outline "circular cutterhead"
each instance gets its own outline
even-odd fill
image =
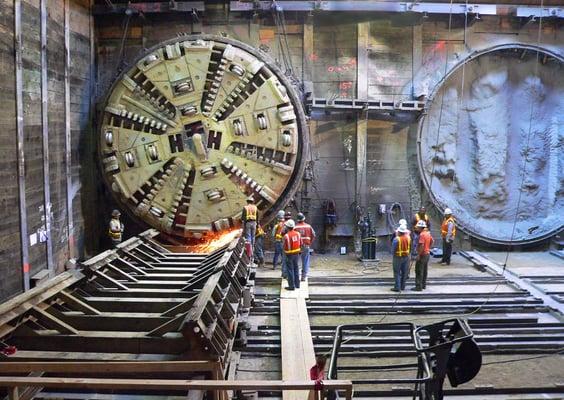
[[[262,222],[268,222],[295,193],[304,168],[304,156],[308,143],[308,132],[300,99],[278,68],[263,54],[240,42],[216,36],[183,36],[163,43],[149,50],[118,78],[110,90],[104,106],[100,130],[99,151],[103,174],[117,200],[138,219],[170,235],[189,237],[236,227],[240,224],[241,211],[250,195],[259,209]]]

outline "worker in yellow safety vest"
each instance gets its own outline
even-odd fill
[[[261,225],[262,224],[257,224],[256,234],[255,237],[254,254],[256,258],[259,267],[264,267],[264,243],[265,233]]]
[[[114,247],[121,243],[123,235],[124,230],[124,226],[120,219],[121,214],[119,210],[116,209],[112,211],[112,217],[110,221],[109,226],[108,234]]]
[[[443,264],[450,265],[452,252],[452,244],[455,238],[456,234],[456,225],[454,217],[452,215],[452,211],[450,208],[446,208],[444,212],[444,218],[441,227],[441,232],[443,248],[443,254],[440,263]]]
[[[254,203],[254,199],[251,195],[246,200],[248,205],[245,205],[242,211],[242,218],[244,237],[250,244],[252,250],[254,247],[256,231],[258,220],[258,208]]]
[[[393,239],[392,246],[392,252],[393,256],[392,260],[394,279],[394,287],[390,290],[398,292],[405,290],[405,285],[408,275],[411,243],[411,239],[408,233],[409,231],[405,225],[400,225],[397,231],[397,236]]]
[[[273,260],[273,269],[276,269],[277,264],[279,259],[281,260],[282,268],[282,277],[286,279],[285,256],[283,250],[283,237],[285,233],[284,218],[285,214],[284,210],[280,210],[277,214],[277,221],[272,230],[272,237],[274,241],[275,247],[274,255]]]

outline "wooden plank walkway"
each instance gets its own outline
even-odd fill
[[[287,287],[286,280],[282,279],[281,281],[280,298],[296,298],[300,297],[305,299],[309,299],[309,293],[308,280],[300,282],[300,288],[293,291],[287,290],[285,289],[286,285]]]
[[[281,337],[282,369],[282,381],[309,380],[309,370],[315,363],[315,356],[309,321],[305,299],[309,297],[309,294],[307,282],[302,282],[299,290],[291,291],[284,290],[284,280],[281,287],[280,305]],[[307,400],[309,395],[308,392],[287,390],[283,392],[283,400]]]

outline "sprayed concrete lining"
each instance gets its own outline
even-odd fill
[[[461,227],[474,236],[493,243],[528,243],[541,240],[561,230],[564,225],[564,99],[563,59],[557,55],[525,47],[513,47],[485,52],[460,64],[438,86],[429,103],[428,114],[421,120],[418,152],[420,171],[425,185],[435,203],[440,209],[451,208]]]

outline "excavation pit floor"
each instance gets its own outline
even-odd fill
[[[526,291],[488,270],[478,267],[460,254],[454,254],[450,266],[438,264],[438,259],[431,259],[426,290],[419,292],[410,290],[414,285],[414,264],[405,291],[399,294],[391,291],[393,275],[390,254],[378,254],[379,262],[360,262],[352,255],[321,255],[313,254],[308,281],[310,297],[306,301],[315,353],[330,354],[336,327],[343,324],[412,322],[423,325],[454,317],[468,318],[483,356],[483,364],[480,373],[470,382],[453,389],[445,381],[444,389],[449,390],[447,398],[492,398],[559,398],[564,392],[564,319],[562,315],[546,307]],[[250,329],[247,334],[248,344],[240,350],[241,354],[235,379],[281,379],[280,332],[279,301],[281,282],[279,269],[275,270],[267,263],[265,267],[257,269],[255,284],[255,302],[248,318]],[[564,278],[564,261],[546,252],[531,253],[510,253],[506,268],[513,273],[522,275],[543,290],[551,289],[556,285],[546,284],[547,279],[560,283]],[[401,354],[397,357],[385,347],[397,345],[401,349],[410,344],[403,338],[390,338],[390,344],[369,335],[352,342],[339,359],[339,365],[357,365],[364,366],[411,362],[416,358]],[[412,386],[404,384],[355,384],[355,398],[381,397],[409,398]],[[416,370],[404,371],[381,371],[339,372],[340,379],[399,377],[415,376]],[[497,264],[504,264],[507,253],[479,253]],[[262,397],[278,397],[276,393],[258,393]]]

